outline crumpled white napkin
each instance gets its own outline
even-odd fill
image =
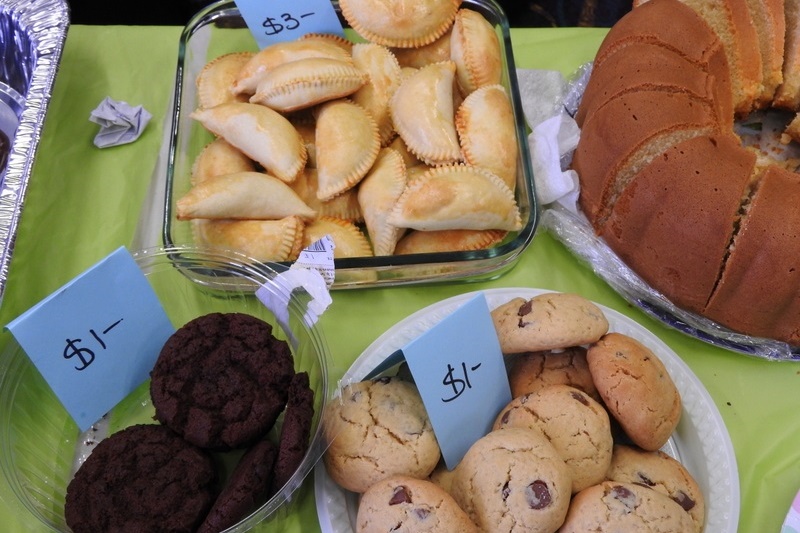
[[[562,170],[562,159],[577,147],[580,131],[575,120],[565,114],[558,114],[538,124],[533,130],[528,139],[531,154],[533,173],[537,194],[541,202],[545,205],[557,202],[574,212],[579,193],[579,182],[577,173],[572,169]]]
[[[100,125],[100,130],[94,138],[94,143],[98,148],[102,148],[129,143],[137,140],[153,116],[141,106],[132,106],[123,101],[117,101],[107,97],[90,114],[89,120]]]
[[[528,138],[531,155],[534,180],[538,198],[544,206],[556,202],[575,212],[579,188],[578,175],[572,170],[568,170],[569,162],[568,158],[577,146],[580,134],[579,127],[572,117],[564,111],[565,94],[567,89],[567,84],[560,72],[555,71],[531,69],[527,70],[519,69],[517,73],[523,110],[527,122],[532,131]]]

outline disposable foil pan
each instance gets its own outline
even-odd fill
[[[6,115],[13,112],[17,120],[10,129],[10,150],[0,186],[0,300],[5,292],[8,270],[19,220],[34,160],[69,24],[69,9],[65,0],[0,0],[0,103]]]

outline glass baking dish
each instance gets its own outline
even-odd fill
[[[527,139],[528,132],[523,114],[511,44],[508,20],[500,7],[492,0],[465,0],[461,6],[480,12],[494,27],[499,39],[503,63],[502,81],[510,97],[515,120],[519,156],[518,161],[516,195],[522,218],[523,227],[520,231],[511,233],[498,245],[483,250],[335,259],[335,288],[350,288],[450,281],[480,281],[495,278],[512,268],[533,237],[539,221],[539,210],[536,199]],[[190,222],[176,220],[175,202],[189,190],[192,164],[197,155],[214,136],[189,116],[196,106],[195,80],[203,66],[210,60],[226,53],[241,51],[258,51],[257,45],[233,1],[225,0],[211,5],[198,13],[185,27],[180,39],[166,176],[166,186],[164,202],[163,237],[165,246],[193,244]],[[340,15],[346,37],[358,39]],[[332,0],[338,13],[338,2]]]

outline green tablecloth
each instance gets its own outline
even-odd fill
[[[158,158],[173,81],[180,27],[108,27],[72,26],[68,36],[21,221],[4,300],[0,309],[0,321],[3,325],[121,245],[133,246],[139,218],[149,201],[148,186]],[[795,405],[800,402],[800,364],[769,362],[714,348],[661,325],[630,306],[548,234],[540,231],[513,270],[492,282],[334,292],[332,306],[321,321],[337,365],[345,369],[378,335],[407,315],[444,298],[480,288],[521,286],[575,292],[626,314],[654,332],[685,360],[710,392],[728,427],[737,457],[741,487],[741,532],[777,531],[800,484],[800,416]],[[566,75],[591,58],[606,31],[597,29],[514,29],[512,40],[518,68],[558,69]],[[147,108],[155,116],[142,137],[133,144],[101,150],[91,144],[98,127],[88,121],[89,114],[105,96]],[[0,502],[0,529],[9,532],[43,530],[11,502]],[[300,505],[297,531],[318,531],[313,495],[308,490]]]

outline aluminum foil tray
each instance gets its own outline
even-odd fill
[[[0,0],[0,123],[0,129],[8,140],[8,153],[4,171],[0,168],[0,300],[5,292],[8,269],[13,249],[18,224],[34,160],[69,24],[69,9],[65,0]],[[0,162],[6,159],[0,155]]]

